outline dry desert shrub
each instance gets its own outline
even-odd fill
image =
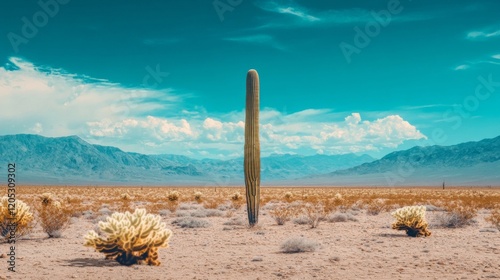
[[[370,201],[369,201],[366,205],[367,214],[372,215],[377,215],[381,213],[382,211],[386,211],[388,209],[388,205],[381,199],[374,199]]]
[[[457,228],[464,227],[470,225],[474,222],[473,218],[477,216],[478,207],[472,202],[466,203],[453,201],[453,202],[446,203],[443,207],[445,211],[435,215],[433,225],[438,227],[453,228]]]
[[[132,209],[131,200],[132,202],[132,196],[127,192],[123,193],[122,192],[119,196],[120,198],[118,202],[117,212],[122,212],[131,211]]]
[[[296,238],[291,238],[282,243],[281,248],[281,252],[286,253],[312,252],[318,249],[319,245],[319,243],[313,240],[311,240],[301,237],[294,237]]]
[[[500,231],[500,208],[497,208],[492,210],[490,215],[484,219],[486,220],[486,221],[491,223],[494,226]]]
[[[239,192],[235,192],[231,197],[231,202],[232,208],[237,209],[238,209],[244,204],[245,204],[244,196]]]
[[[169,200],[164,206],[164,208],[168,209],[170,212],[175,213],[177,210],[179,206],[179,202],[174,200],[174,201]]]
[[[193,207],[191,204],[185,203],[180,203],[178,209],[181,210],[186,210],[197,209],[197,207]]]
[[[345,203],[345,199],[344,198],[340,193],[336,193],[332,198],[326,199],[322,202],[327,213],[334,212],[342,205]]]
[[[158,258],[158,249],[161,247],[168,247],[168,242],[172,235],[172,231],[166,228],[166,224],[161,222],[161,217],[157,215],[147,214],[145,209],[136,209],[134,213],[127,212],[123,213],[116,212],[107,218],[106,222],[99,222],[99,228],[103,235],[100,235],[92,230],[85,237],[86,241],[84,245],[92,247],[106,255],[106,259],[114,259],[119,263],[123,265],[131,265],[144,263],[150,265],[160,265]]]
[[[404,230],[408,236],[415,237],[426,236],[430,236],[431,232],[427,229],[428,225],[427,221],[425,220],[425,216],[426,210],[425,206],[405,206],[407,207],[400,208],[390,214],[397,220],[392,224],[392,228],[398,230]]]
[[[132,210],[132,206],[131,201],[130,199],[121,199],[118,203],[117,211],[119,212],[123,212],[130,211]]]
[[[158,214],[161,209],[162,211],[165,207],[165,203],[159,203],[151,202],[147,204],[146,204],[144,208],[145,208],[148,213],[154,214]]]
[[[351,209],[353,209],[355,208],[359,210],[359,206],[357,204],[356,206],[356,201],[352,201],[352,197],[351,199],[348,199],[344,198],[342,202],[337,208],[338,211],[344,213],[345,213]]]
[[[9,201],[9,197],[5,196],[0,199],[0,224],[1,236],[5,239],[14,238],[18,238],[24,236],[28,234],[32,231],[35,226],[33,214],[30,210],[29,206],[21,200],[17,199]]]
[[[320,222],[321,221],[325,220],[328,213],[326,213],[324,208],[323,205],[319,204],[306,203],[302,209],[302,211],[307,219],[307,222],[311,228],[317,228]]]
[[[203,207],[207,209],[215,209],[219,208],[220,205],[224,203],[224,202],[221,198],[217,197],[216,198],[208,199],[206,199],[203,203]]]
[[[276,221],[277,225],[283,225],[293,217],[297,215],[297,208],[291,205],[281,205],[277,206],[273,209],[269,211],[270,216]]]
[[[85,206],[82,199],[73,195],[66,195],[64,199],[63,198],[63,203],[70,209],[72,210],[72,217],[76,217],[76,218],[80,217],[85,209]]]
[[[39,203],[34,205],[36,210],[38,218],[43,231],[48,234],[49,238],[56,238],[61,237],[62,231],[66,229],[72,216],[72,210],[58,201],[56,199],[51,193],[45,193],[39,196]]]

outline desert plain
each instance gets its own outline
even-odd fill
[[[0,279],[251,279],[500,279],[500,237],[498,218],[500,203],[500,187],[452,187],[376,188],[332,187],[328,188],[300,187],[262,187],[259,220],[256,226],[248,227],[244,187],[168,187],[18,186],[16,198],[29,205],[34,217],[32,227],[27,234],[16,239],[16,272],[8,271],[7,256],[10,244],[4,239],[0,244],[1,262]],[[105,222],[113,212],[133,211],[143,207],[147,212],[160,216],[166,227],[173,232],[167,247],[158,249],[160,266],[140,264],[124,266],[85,245],[84,236],[91,230],[98,230],[99,222]],[[391,213],[398,208],[413,205],[425,205],[425,216],[431,235],[426,237],[409,237],[405,232],[392,229],[391,225],[395,220]],[[64,210],[62,215],[50,220],[60,220],[64,225],[49,237],[38,211],[45,195],[61,204]]]

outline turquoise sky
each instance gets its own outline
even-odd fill
[[[471,1],[368,1],[252,1],[248,0],[186,1],[120,1],[64,0],[19,1],[9,0],[0,4],[0,113],[0,134],[35,133],[47,136],[77,135],[93,143],[117,146],[127,151],[150,153],[172,153],[198,157],[230,158],[242,155],[242,133],[246,71],[253,68],[260,72],[261,94],[263,153],[333,154],[353,152],[378,156],[415,145],[450,144],[499,136],[500,129],[500,2],[493,0]]]

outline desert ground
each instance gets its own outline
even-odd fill
[[[17,191],[17,198],[30,206],[34,219],[30,233],[16,240],[16,273],[10,272],[6,262],[10,244],[4,241],[0,244],[1,262],[0,279],[289,279],[500,279],[500,233],[492,218],[500,205],[500,188],[381,188],[339,188],[262,187],[259,224],[251,228],[248,224],[243,187],[208,188],[88,187],[44,187],[20,186]],[[144,208],[149,213],[161,216],[161,220],[173,233],[166,248],[159,248],[159,266],[140,264],[125,266],[84,245],[84,236],[91,230],[97,230],[99,221],[104,221],[115,211],[133,211],[137,208]],[[408,237],[405,232],[392,229],[391,225],[395,220],[391,213],[398,208],[412,205],[424,205],[431,235],[426,237]],[[63,205],[62,215],[51,220],[69,221],[50,238],[44,227],[41,215],[38,211],[44,195]],[[280,220],[285,223],[279,226],[276,220]]]

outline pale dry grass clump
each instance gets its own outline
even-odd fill
[[[327,216],[327,221],[330,222],[346,222],[351,221],[356,222],[359,220],[350,213],[347,213],[337,212]]]
[[[282,243],[281,248],[281,252],[286,253],[292,253],[311,252],[316,251],[319,247],[319,243],[313,240],[308,239],[301,237],[295,237],[289,239]]]
[[[201,218],[210,217],[221,217],[225,215],[226,214],[222,211],[217,209],[209,209],[201,208],[194,211],[189,214],[193,217]]]
[[[245,220],[241,218],[235,217],[234,217],[229,220],[223,223],[223,225],[240,226],[246,225],[245,224]]]
[[[171,223],[178,226],[182,228],[206,228],[211,226],[210,222],[206,221],[206,220],[190,217],[183,217],[176,219]]]
[[[431,232],[427,229],[428,225],[427,221],[425,220],[425,216],[426,210],[425,206],[405,206],[407,207],[400,208],[390,214],[397,220],[392,224],[392,228],[398,230],[404,230],[408,236],[415,237],[426,236],[430,236]]]

